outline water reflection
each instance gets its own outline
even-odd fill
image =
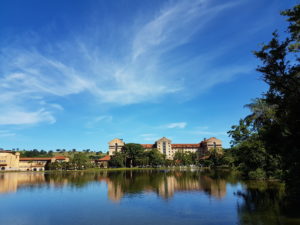
[[[279,183],[262,181],[258,182],[245,182],[238,179],[233,173],[226,171],[166,171],[149,170],[145,171],[96,172],[42,173],[0,173],[0,198],[3,204],[0,209],[3,213],[0,219],[0,224],[23,224],[24,218],[32,217],[27,224],[37,224],[41,225],[40,221],[35,221],[35,212],[41,208],[47,201],[47,208],[51,213],[40,211],[38,212],[51,221],[43,224],[58,224],[57,218],[65,218],[64,224],[140,224],[140,217],[146,217],[142,224],[162,224],[166,221],[172,221],[171,224],[239,224],[243,225],[280,224],[300,224],[299,217],[293,218],[282,211],[285,194],[283,185]],[[18,209],[22,208],[23,215],[19,215],[21,223],[16,223],[12,220],[17,219],[11,213]],[[80,223],[74,218],[89,214]],[[106,210],[102,217],[98,217],[99,210]],[[298,209],[287,209],[289,213]],[[65,213],[73,216],[64,217]],[[32,207],[36,207],[35,211],[31,211]],[[103,223],[103,219],[109,222]],[[85,203],[85,207],[80,206]]]
[[[237,209],[239,217],[240,224],[246,225],[267,224],[283,224],[287,225],[300,224],[299,213],[299,209],[293,208],[286,209],[284,204],[286,200],[285,197],[284,185],[280,183],[276,182],[256,181],[249,181],[245,183],[248,187],[243,190],[236,193],[243,201],[237,205]],[[291,216],[289,215],[295,215],[298,217]]]
[[[154,192],[158,194],[161,198],[166,199],[172,198],[176,192],[189,192],[194,191],[203,192],[208,194],[216,198],[223,198],[226,194],[226,181],[223,179],[213,179],[207,176],[194,172],[155,172],[141,173],[133,171],[129,171],[131,172],[113,173],[107,174],[106,180],[108,187],[108,197],[113,201],[118,201],[126,194],[128,195],[141,193],[146,192]]]
[[[226,194],[226,180],[221,178],[212,178],[206,175],[203,175],[198,172],[182,172],[166,171],[162,172],[156,171],[123,171],[121,172],[86,173],[81,172],[46,174],[48,173],[4,173],[0,174],[0,193],[16,192],[19,188],[36,188],[46,186],[59,188],[60,187],[70,186],[80,188],[85,186],[92,182],[105,182],[107,185],[107,194],[109,199],[114,202],[120,201],[124,195],[140,194],[146,192],[153,192],[164,199],[172,198],[176,192],[189,192],[194,191],[203,192],[218,199],[223,198]]]
[[[11,192],[15,192],[19,189],[23,187],[27,187],[34,186],[45,183],[45,175],[41,173],[0,173],[0,194]]]

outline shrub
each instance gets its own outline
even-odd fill
[[[265,179],[266,177],[266,173],[263,169],[259,168],[258,167],[255,171],[251,171],[248,173],[248,177],[251,179],[262,180],[260,179]]]

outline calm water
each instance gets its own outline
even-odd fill
[[[123,171],[121,172],[112,172],[92,173],[74,172],[59,174],[35,173],[0,173],[0,224],[7,225],[99,225],[109,224],[114,225],[133,225],[137,224],[150,225],[181,225],[200,224],[204,225],[265,224],[300,224],[300,219],[290,218],[283,215],[279,207],[284,195],[283,186],[277,183],[263,182],[250,182],[246,183],[239,180],[229,172],[220,172],[213,171],[209,172],[165,171]]]

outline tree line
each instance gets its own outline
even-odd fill
[[[270,41],[262,46],[260,50],[254,52],[255,56],[261,61],[261,65],[257,66],[257,71],[260,72],[262,80],[268,85],[268,90],[260,97],[255,99],[249,104],[245,106],[250,109],[251,114],[239,120],[238,124],[233,126],[228,133],[232,139],[231,143],[232,147],[230,151],[233,160],[233,164],[246,178],[263,179],[280,179],[285,182],[287,192],[294,202],[299,202],[300,198],[300,91],[300,70],[299,59],[300,41],[300,6],[299,4],[291,9],[286,10],[280,13],[287,18],[288,26],[286,31],[285,38],[280,38],[279,33],[275,30]]]
[[[49,151],[43,150],[34,149],[32,150],[26,150],[12,149],[12,151],[19,152],[21,157],[53,157],[57,155],[60,155],[71,156],[79,152],[83,152],[88,154],[87,155],[92,158],[95,156],[97,158],[99,158],[99,156],[102,156],[106,154],[101,151],[95,151],[88,149],[79,150],[75,149],[70,150],[62,149],[56,149],[56,151],[50,150]]]

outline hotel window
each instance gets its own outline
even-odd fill
[[[166,154],[166,142],[163,142],[163,153]]]
[[[115,152],[117,152],[118,146],[117,142],[116,144],[115,142]]]

